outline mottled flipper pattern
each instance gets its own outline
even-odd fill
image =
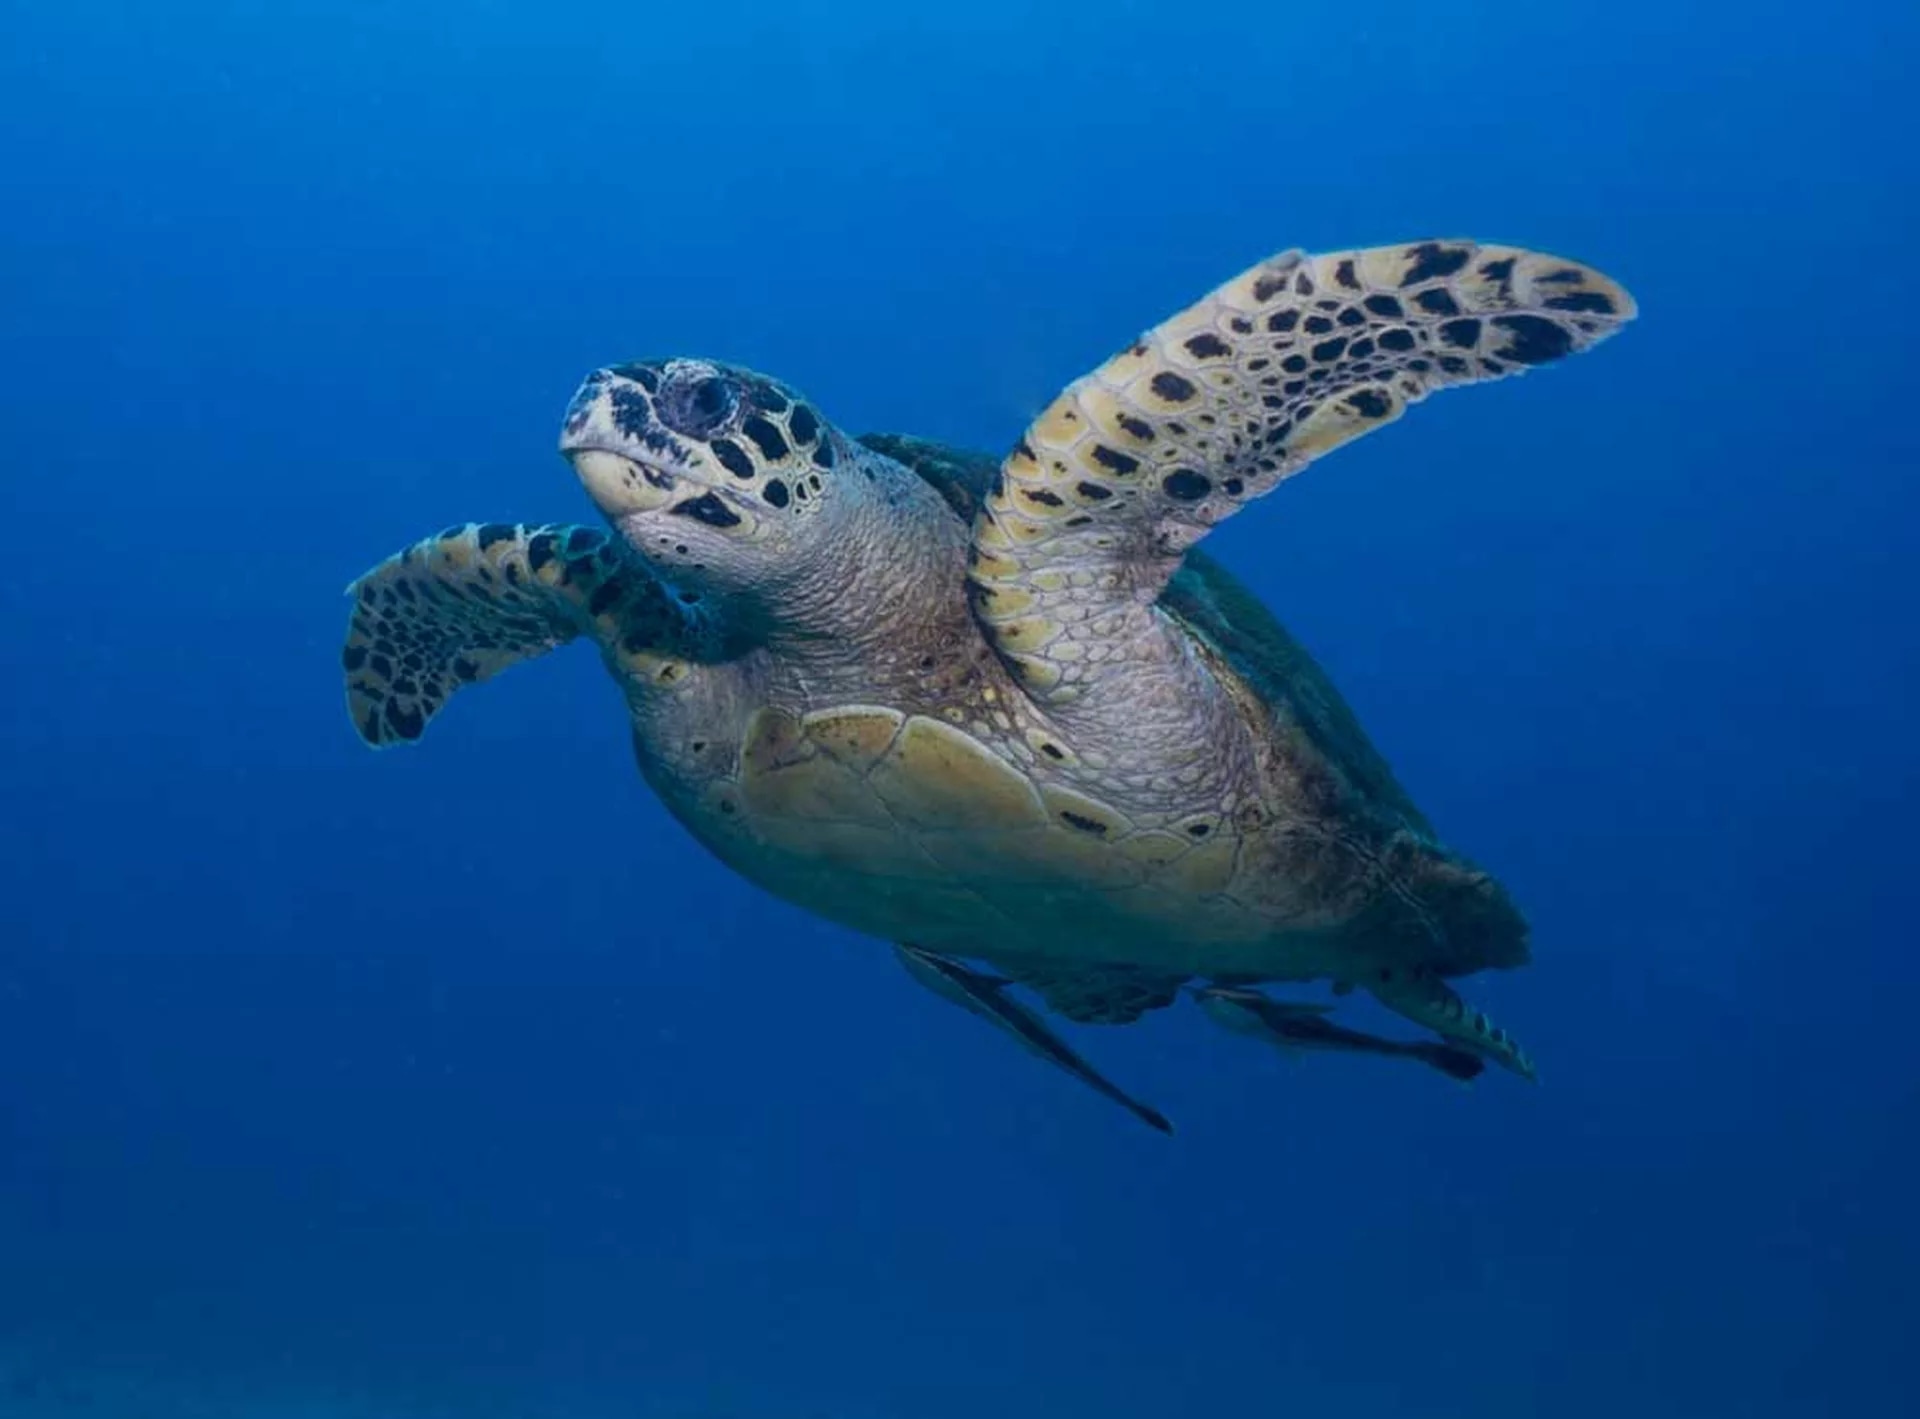
[[[416,740],[454,692],[587,633],[615,646],[623,634],[651,641],[664,635],[675,615],[663,595],[630,552],[599,530],[583,526],[493,524],[459,525],[422,541],[373,568],[348,588],[355,600],[342,657],[350,715],[363,740],[376,748]]]
[[[973,595],[982,627],[1028,690],[1042,701],[1072,701],[1123,639],[1128,620],[1158,597],[1186,550],[1218,523],[1334,447],[1385,425],[1435,389],[1499,378],[1592,347],[1634,316],[1634,302],[1618,285],[1589,268],[1548,255],[1463,241],[1430,241],[1318,256],[1291,251],[1246,271],[1068,388],[1028,430],[974,524]]]

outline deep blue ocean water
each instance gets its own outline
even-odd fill
[[[1915,690],[1920,681],[1920,425],[1915,422],[1920,24],[1910,6],[1650,3],[921,5],[0,1],[0,1302],[0,1416],[527,1416],[556,1419],[1012,1419],[1248,1414],[1432,1418],[1910,1415],[1920,1223]],[[1535,964],[1465,986],[1541,1059],[1541,1087],[1493,1074],[1470,1091],[1384,1061],[1271,1057],[1182,1009],[1073,1039],[1181,1125],[1164,1140],[907,982],[882,946],[786,908],[731,877],[670,820],[633,771],[616,692],[578,646],[460,698],[419,749],[373,756],[351,734],[338,689],[345,582],[413,538],[464,518],[593,518],[553,445],[562,405],[586,369],[649,352],[709,353],[781,374],[848,430],[901,429],[1000,451],[1067,380],[1260,256],[1439,236],[1511,241],[1594,262],[1635,291],[1643,317],[1600,351],[1526,379],[1440,397],[1290,483],[1209,541],[1317,654],[1445,837],[1501,873],[1534,922]]]

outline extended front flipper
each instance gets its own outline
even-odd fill
[[[1406,408],[1440,388],[1501,378],[1592,347],[1635,314],[1627,292],[1595,270],[1549,255],[1464,241],[1429,241],[1316,256],[1293,250],[1253,267],[1071,385],[1030,427],[975,517],[969,575],[980,627],[1033,698],[1052,710],[1086,698],[1104,678],[1127,703],[1145,700],[1140,667],[1173,656],[1152,607],[1188,549],[1218,524],[1330,450],[1397,419]]]
[[[456,691],[583,635],[593,637],[614,669],[630,678],[659,672],[691,649],[697,628],[625,544],[592,527],[560,525],[531,526],[493,523],[454,527],[405,549],[362,576],[347,589],[355,599],[342,658],[350,715],[363,740],[377,748],[419,739],[427,724]]]
[[[974,1013],[1012,1036],[1026,1049],[1078,1079],[1157,1130],[1171,1135],[1172,1124],[1161,1113],[1138,1101],[1102,1076],[1045,1025],[1038,1015],[1011,996],[1007,979],[975,971],[952,959],[905,944],[895,944],[896,955],[913,978],[943,998]]]

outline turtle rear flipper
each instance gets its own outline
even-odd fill
[[[415,544],[367,572],[347,588],[355,599],[342,656],[349,711],[359,735],[374,748],[418,740],[430,720],[461,687],[488,679],[514,664],[540,655],[585,634],[614,649],[665,644],[685,619],[634,555],[597,529],[582,526],[488,523],[454,527]]]
[[[1448,1045],[1472,1052],[1532,1082],[1537,1082],[1537,1069],[1528,1054],[1506,1030],[1492,1023],[1484,1013],[1472,1008],[1440,978],[1429,971],[1382,967],[1359,982],[1385,1007],[1439,1034]]]
[[[1172,1134],[1173,1126],[1163,1114],[1138,1100],[1104,1077],[1043,1022],[1038,1014],[1010,995],[1008,979],[976,971],[949,957],[903,943],[895,943],[896,956],[911,976],[929,990],[992,1024],[1015,1039],[1024,1049],[1076,1078],[1161,1133]]]

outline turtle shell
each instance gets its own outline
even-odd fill
[[[1295,763],[1305,754],[1334,773],[1351,822],[1367,824],[1372,853],[1412,885],[1426,911],[1438,918],[1439,939],[1409,940],[1399,951],[1383,942],[1383,954],[1448,975],[1522,964],[1528,957],[1526,921],[1492,876],[1441,845],[1431,825],[1406,792],[1326,673],[1265,605],[1218,561],[1194,548],[1162,594],[1159,602],[1242,687],[1276,755]],[[970,523],[1001,468],[993,456],[900,434],[866,434],[859,442],[905,465],[936,489],[958,517]]]

